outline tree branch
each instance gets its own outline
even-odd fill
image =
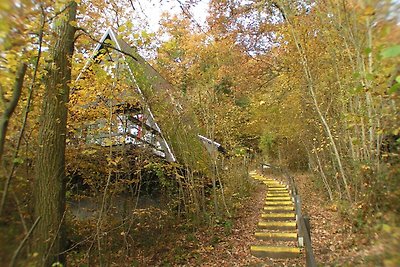
[[[17,143],[14,154],[13,159],[16,159],[18,156],[19,150],[27,122],[28,116],[30,110],[30,106],[32,101],[34,87],[36,82],[42,50],[43,38],[43,34],[45,23],[45,14],[43,6],[41,5],[42,14],[41,19],[41,27],[39,31],[39,38],[38,42],[39,44],[37,57],[35,63],[32,80],[30,85],[27,99],[27,103],[24,111],[23,120],[22,124]],[[4,207],[8,192],[9,187],[16,168],[16,163],[17,162],[13,161],[11,169],[6,180],[5,185],[3,189],[3,193],[0,204],[0,217],[4,208]],[[0,156],[1,159],[1,153]]]
[[[103,44],[106,48],[110,48],[125,55],[130,57],[136,61],[138,61],[138,59],[133,55],[127,52],[121,50],[117,48],[116,47],[106,43],[102,43],[94,37],[84,29],[80,27],[76,27],[76,30],[80,30],[84,32],[91,40],[99,44]]]
[[[29,231],[21,242],[17,249],[16,249],[14,253],[11,261],[9,265],[10,267],[14,267],[17,259],[18,255],[27,241],[31,235],[34,229],[35,229],[41,218],[42,217],[38,217],[35,221],[33,225],[32,226]]]
[[[6,100],[4,94],[3,88],[1,84],[0,85],[0,101],[2,102],[0,102],[3,107],[5,108],[6,104]]]
[[[0,163],[2,158],[2,157],[4,149],[4,145],[5,141],[6,133],[9,121],[19,101],[23,85],[24,78],[26,71],[27,67],[27,63],[22,63],[18,69],[14,85],[13,94],[11,99],[9,103],[6,104],[6,106],[5,110],[0,119]]]

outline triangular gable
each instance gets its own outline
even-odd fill
[[[163,89],[169,90],[171,86],[158,72],[139,55],[133,51],[133,49],[125,42],[117,37],[116,33],[110,28],[108,28],[96,46],[91,56],[78,76],[76,80],[79,80],[84,72],[94,60],[100,52],[101,48],[105,47],[110,49],[111,45],[105,41],[110,40],[113,46],[115,43],[115,51],[121,53],[129,73],[134,84],[135,89],[143,101],[145,112],[143,113],[145,126],[152,129],[152,131],[156,132],[156,140],[161,147],[165,155],[166,160],[170,162],[175,162],[176,159],[163,134],[161,129],[157,123],[152,112],[140,87],[139,86],[134,74],[132,67],[128,64],[127,57],[132,58],[137,64],[143,68],[146,76],[154,88],[159,89],[165,88]],[[145,143],[149,141],[141,140]],[[138,136],[139,139],[143,137]]]

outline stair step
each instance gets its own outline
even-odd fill
[[[295,221],[270,221],[264,222],[266,221],[261,221],[258,223],[258,227],[263,229],[274,230],[296,230],[296,225],[297,225]]]
[[[257,256],[255,257],[260,257],[265,258],[263,257],[276,258],[294,258],[299,256],[300,254],[300,249],[295,247],[283,247],[263,246],[251,246],[250,250],[252,255]]]
[[[291,201],[277,201],[267,200],[265,203],[265,205],[270,206],[288,205],[293,205],[293,202]]]
[[[267,191],[267,194],[276,194],[274,195],[279,194],[286,194],[286,196],[291,194],[290,193],[290,192],[286,190],[284,191]]]
[[[291,196],[289,194],[289,192],[285,192],[287,193],[267,193],[267,197],[287,197]]]
[[[297,237],[298,237],[296,232],[256,232],[255,235],[256,238],[262,240],[285,241],[297,241]]]
[[[271,220],[286,220],[295,219],[295,214],[293,213],[265,213],[261,214],[261,216],[262,219]]]
[[[271,185],[282,185],[282,184],[276,181],[274,181],[264,180],[264,184]]]
[[[286,187],[284,188],[268,188],[268,191],[270,192],[274,191],[273,192],[277,191],[281,191],[288,192],[287,188]]]
[[[292,205],[286,205],[282,206],[266,206],[262,209],[264,209],[264,211],[275,212],[292,211],[294,211],[294,206]]]
[[[288,188],[287,190],[286,186],[281,187],[269,186],[268,185],[267,191],[271,192],[272,191],[288,191]]]
[[[263,182],[268,186],[273,187],[286,187],[286,184],[278,183],[267,183]]]
[[[280,184],[279,183],[275,184],[270,184],[263,182],[266,184],[267,184],[268,188],[279,188],[286,189],[287,187],[286,185]]]
[[[269,187],[267,188],[279,188],[286,189],[286,186],[281,184],[274,184],[266,183],[264,181],[264,185],[265,184]]]
[[[266,199],[266,201],[292,201],[292,197],[288,196],[267,196]]]

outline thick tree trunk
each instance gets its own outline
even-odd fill
[[[34,232],[33,251],[38,253],[38,259],[37,266],[50,266],[55,262],[65,263],[65,257],[62,252],[64,249],[64,230],[63,223],[65,207],[65,148],[67,113],[67,104],[69,97],[69,84],[71,80],[71,57],[73,53],[75,29],[70,23],[75,20],[77,7],[76,3],[72,1],[65,10],[65,14],[61,14],[56,20],[54,29],[55,35],[55,41],[50,52],[51,61],[47,67],[48,73],[45,78],[45,89],[43,100],[42,114],[40,120],[39,136],[37,152],[37,159],[35,167],[35,218],[42,217]]]

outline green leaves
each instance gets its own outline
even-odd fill
[[[24,160],[21,158],[15,158],[13,161],[13,163],[18,164],[23,164]]]
[[[396,79],[396,83],[392,86],[389,88],[388,93],[390,94],[394,93],[398,91],[400,87],[400,77],[399,75]]]
[[[382,49],[381,55],[383,59],[395,57],[400,56],[400,45],[396,45],[384,49],[383,51]]]
[[[397,76],[395,79],[395,81],[393,85],[388,89],[388,93],[391,94],[395,93],[396,92],[400,89],[400,76]]]

